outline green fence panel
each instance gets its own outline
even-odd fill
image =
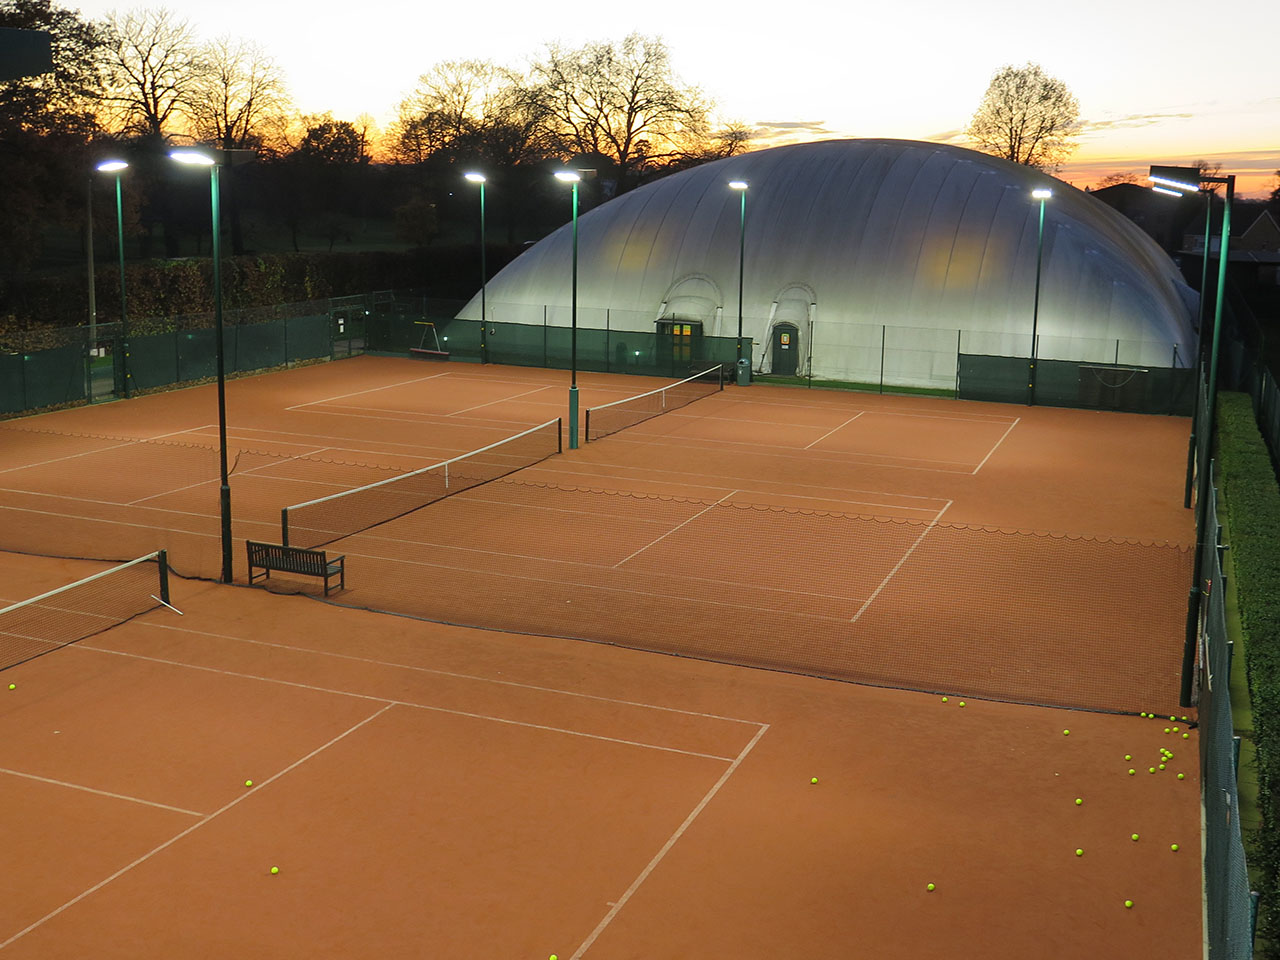
[[[183,382],[207,378],[216,376],[215,330],[211,329],[200,329],[196,330],[181,331],[176,334],[178,359],[177,380]]]
[[[481,347],[482,327],[479,321],[459,319],[436,320],[442,349],[449,353],[451,359],[474,360],[481,360]],[[496,327],[496,324],[490,323],[489,327]]]
[[[323,314],[290,318],[286,322],[286,361],[292,361],[330,357],[332,351],[329,333],[329,318]]]
[[[84,400],[86,396],[86,353],[83,345],[75,344],[24,354],[23,371],[26,409],[34,409]]]
[[[130,390],[154,388],[178,382],[177,333],[165,333],[130,337],[127,358]]]
[[[1015,403],[1026,402],[1028,395],[1028,360],[1024,358],[960,354],[959,359],[959,370],[957,396],[961,399]]]
[[[530,366],[568,366],[568,350],[566,338],[563,363],[552,362],[554,354],[550,353],[549,329],[541,325],[509,324],[490,322],[485,340],[489,362],[503,364]]]
[[[274,320],[269,322],[246,325],[236,325],[235,330],[235,369],[242,371],[256,370],[283,365],[286,361],[286,325],[284,320]]]
[[[25,376],[23,355],[15,353],[0,354],[0,413],[15,413],[28,409],[25,399]]]

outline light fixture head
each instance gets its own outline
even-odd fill
[[[1155,183],[1174,190],[1184,192],[1182,193],[1198,192],[1200,188],[1198,183],[1194,184],[1157,175],[1150,175],[1148,179]]]
[[[182,150],[175,150],[170,153],[170,158],[177,162],[189,165],[206,166],[212,166],[216,164],[216,160],[211,156],[205,153],[194,150],[184,149]]]
[[[1151,188],[1153,192],[1181,198],[1186,195],[1180,191],[1156,185]]]
[[[577,172],[568,170],[559,170],[554,173],[555,178],[563,182],[577,182],[581,180],[581,176]]]
[[[1039,200],[1047,200],[1053,196],[1052,190],[1048,188],[1034,188],[1031,193],[1032,197]]]
[[[727,183],[729,188],[740,191],[746,191],[749,187],[749,183],[744,180],[732,180]]]
[[[486,179],[485,175],[481,173],[472,171],[464,173],[464,177],[467,181],[475,183],[485,183]]]
[[[107,160],[97,165],[96,168],[99,172],[109,173],[118,172],[128,168],[129,164],[121,160]]]

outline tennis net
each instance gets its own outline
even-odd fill
[[[667,387],[592,408],[586,410],[585,437],[587,442],[604,437],[723,390],[724,384],[724,365],[717,365]]]
[[[160,551],[114,567],[60,588],[0,609],[0,670],[4,670],[105,631],[168,602],[168,570],[165,552]]]
[[[340,493],[284,508],[281,513],[282,543],[295,547],[316,548],[406,515],[432,503],[531,466],[561,451],[561,420],[557,418],[496,443],[437,464]]]

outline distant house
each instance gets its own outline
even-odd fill
[[[1256,202],[1233,205],[1231,240],[1228,259],[1233,265],[1233,273],[1237,275],[1249,269],[1244,264],[1256,265],[1256,280],[1260,285],[1275,286],[1280,285],[1280,225],[1271,211]],[[1203,229],[1185,233],[1180,252],[1200,257],[1206,244]],[[1220,248],[1220,213],[1215,209],[1214,223],[1209,240],[1210,256],[1215,255]]]

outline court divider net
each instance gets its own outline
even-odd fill
[[[284,508],[281,512],[281,543],[293,547],[317,548],[406,515],[430,504],[533,465],[562,450],[561,420],[557,418],[498,442],[449,460],[340,493]]]
[[[587,409],[584,434],[586,442],[603,437],[686,405],[724,389],[724,365],[717,365],[676,383],[638,395]]]
[[[0,609],[0,670],[4,670],[105,631],[168,602],[168,571],[165,552],[159,551],[103,571],[76,582]]]

